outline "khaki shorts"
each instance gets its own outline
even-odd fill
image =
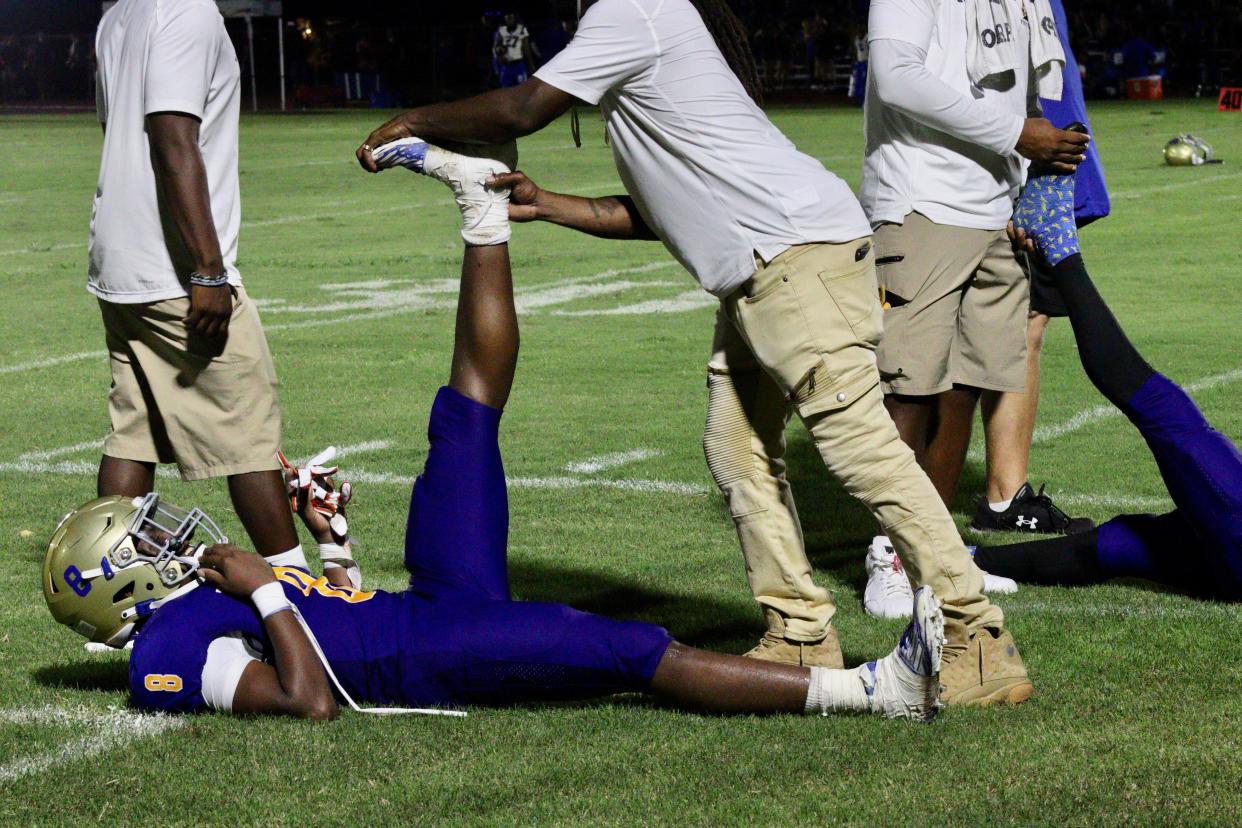
[[[920,396],[939,394],[959,385],[1004,392],[1024,392],[1026,372],[1026,333],[1029,304],[1029,280],[1003,231],[978,230],[937,224],[918,213],[910,213],[901,225],[885,224],[875,232],[877,270],[886,302],[883,339],[877,354],[885,394]]]
[[[104,455],[141,462],[176,463],[185,481],[279,469],[276,452],[281,447],[282,431],[276,374],[256,309],[243,288],[237,288],[227,338],[219,341],[189,335],[182,320],[189,311],[188,297],[144,304],[117,304],[100,300],[112,375],[109,409],[112,429],[104,443]]]

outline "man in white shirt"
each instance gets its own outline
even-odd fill
[[[122,0],[104,15],[97,34],[97,104],[104,135],[101,167],[90,230],[88,290],[100,301],[113,376],[109,407],[112,428],[105,441],[98,477],[98,495],[140,496],[152,491],[156,463],[175,463],[186,481],[226,476],[236,511],[259,551],[280,563],[305,564],[289,511],[285,485],[277,458],[282,435],[275,371],[254,304],[245,291],[235,264],[240,224],[238,149],[240,69],[220,12],[212,0]]]
[[[1058,130],[1039,116],[1031,48],[1044,45],[1026,18],[1036,12],[1034,0],[871,0],[869,23],[870,71],[865,107],[866,150],[860,199],[875,232],[878,270],[886,304],[885,335],[877,356],[887,405],[905,441],[910,444],[946,503],[952,499],[964,463],[975,409],[981,399],[988,451],[988,500],[992,514],[1009,516],[1009,524],[983,528],[1040,529],[1065,515],[1026,485],[1029,434],[1023,434],[1027,354],[1028,280],[1004,233],[1024,174],[1024,157],[1071,172],[1083,156],[1087,136]],[[886,538],[879,537],[867,557],[871,595],[893,594],[892,606],[907,603],[909,593]],[[1011,70],[981,76],[979,69],[1007,47],[1021,62]],[[868,603],[869,611],[886,615],[881,599]]]
[[[869,226],[849,187],[786,139],[757,106],[743,82],[756,83],[752,63],[739,61],[736,21],[721,0],[601,0],[587,12],[572,43],[526,84],[456,102],[423,107],[393,119],[372,133],[356,155],[372,173],[393,160],[424,173],[443,176],[445,162],[425,142],[498,143],[537,131],[580,101],[601,106],[627,196],[587,199],[545,192],[520,174],[501,176],[492,187],[511,188],[515,221],[546,220],[603,237],[659,239],[703,287],[721,300],[709,378],[709,413],[704,442],[709,466],[728,503],[741,540],[753,591],[768,615],[769,632],[750,655],[770,660],[835,666],[842,663],[827,592],[813,583],[784,467],[784,427],[792,408],[801,417],[828,467],[888,528],[915,582],[931,585],[944,602],[947,643],[943,681],[947,703],[1026,700],[1033,689],[999,609],[982,594],[983,581],[942,502],[884,410],[875,359],[881,319]],[[482,175],[455,171],[469,243],[494,244],[508,240],[508,209],[490,207]]]

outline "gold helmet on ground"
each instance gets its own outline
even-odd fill
[[[159,495],[152,493],[140,498],[114,496],[99,498],[77,508],[63,518],[50,541],[42,572],[42,584],[47,605],[55,618],[92,641],[122,648],[132,635],[137,624],[170,596],[197,584],[198,557],[204,544],[191,542],[199,529],[210,543],[222,543],[226,540],[214,522],[198,509],[188,510],[160,502]]]
[[[1183,133],[1166,144],[1163,151],[1165,162],[1172,166],[1196,166],[1211,162],[1213,153],[1212,147],[1205,141],[1195,136]]]

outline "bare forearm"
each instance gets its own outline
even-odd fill
[[[591,198],[541,191],[539,199],[537,216],[540,220],[577,230],[598,237],[610,239],[645,240],[658,240],[656,236],[640,215],[632,199],[628,196],[611,196],[599,198]]]
[[[526,110],[530,91],[519,86],[507,89],[499,89],[454,102],[432,104],[409,111],[401,117],[410,134],[432,143],[452,142],[470,144],[493,144],[507,142],[535,132],[543,126],[530,117]]]
[[[153,157],[159,183],[177,231],[192,259],[196,271],[209,276],[216,276],[224,271],[223,259],[211,210],[210,197],[205,167],[197,145],[169,144],[162,146],[153,146]]]
[[[292,610],[271,614],[264,622],[265,629],[273,645],[277,678],[285,697],[282,705],[288,713],[314,719],[328,719],[336,717],[338,710],[323,667],[306,633]]]

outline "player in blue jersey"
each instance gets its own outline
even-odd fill
[[[84,505],[64,519],[51,541],[43,572],[44,593],[54,617],[92,639],[119,647],[134,639],[129,675],[134,701],[142,709],[182,712],[210,709],[332,719],[343,702],[439,708],[587,698],[626,692],[651,693],[678,706],[722,712],[829,712],[853,710],[929,720],[939,707],[939,670],[944,637],[940,604],[926,588],[916,594],[913,620],[893,654],[850,670],[810,668],[705,652],[676,643],[663,628],[646,623],[612,620],[554,604],[511,600],[506,561],[508,503],[497,432],[516,368],[518,333],[507,244],[508,229],[483,222],[490,242],[466,245],[450,381],[438,391],[429,421],[430,452],[412,493],[404,552],[410,587],[399,593],[337,587],[303,569],[271,566],[255,554],[225,544],[207,515],[166,505],[154,494],[142,499],[104,498]],[[461,192],[462,176],[475,168],[468,159],[438,150],[442,180],[456,189],[469,225],[480,209],[507,212],[508,193]],[[321,540],[331,538],[325,517],[304,508],[308,526]]]
[[[1088,276],[1080,253],[1074,218],[1074,178],[1067,176],[1033,174],[1015,210],[1015,241],[1041,249],[1065,301],[1084,368],[1096,387],[1133,422],[1151,449],[1176,509],[1166,515],[1122,515],[1087,533],[977,551],[976,562],[988,571],[1030,583],[1075,585],[1097,583],[1116,577],[1143,578],[1216,599],[1242,601],[1242,453],[1227,437],[1214,430],[1186,391],[1151,367],[1130,342]]]

